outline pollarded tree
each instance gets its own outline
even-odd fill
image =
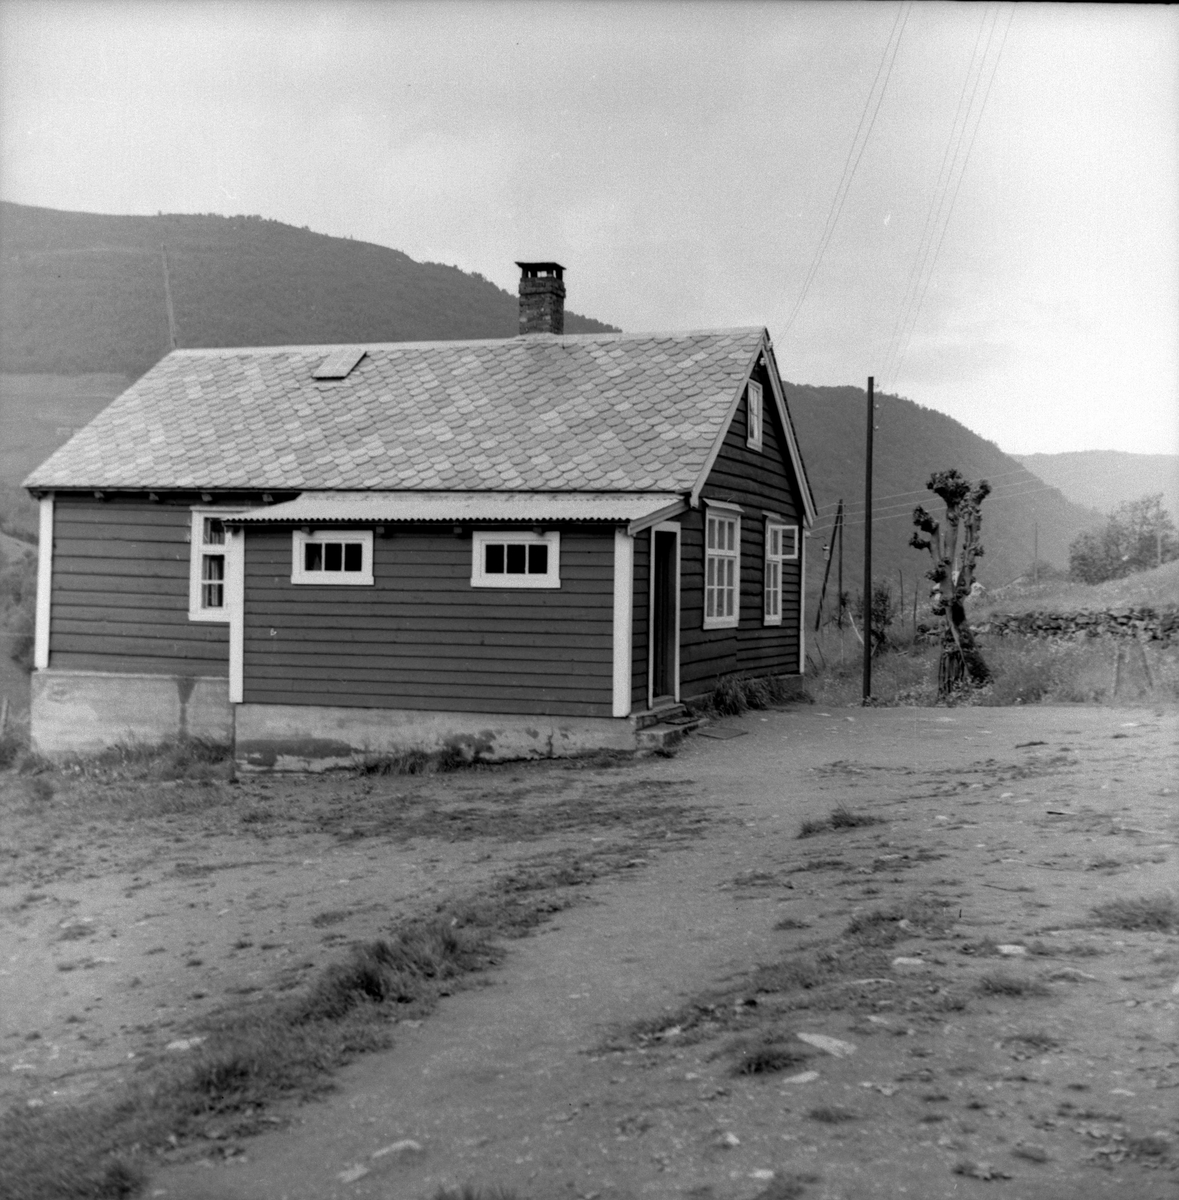
[[[992,489],[984,479],[975,487],[955,469],[932,474],[926,486],[945,503],[945,527],[919,504],[914,510],[913,521],[920,532],[913,534],[909,543],[913,548],[929,550],[934,566],[925,574],[935,584],[933,612],[945,619],[939,663],[939,698],[945,698],[965,684],[980,686],[989,681],[990,673],[966,623],[965,602],[973,587],[975,563],[984,553],[979,537],[981,526],[981,503]]]

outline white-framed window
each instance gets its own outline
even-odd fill
[[[191,513],[189,603],[189,620],[225,622],[229,620],[228,608],[230,575],[235,568],[236,559],[230,552],[230,535],[223,522],[227,516],[233,515],[239,510],[200,508],[194,508]]]
[[[555,589],[560,587],[560,533],[555,531],[539,533],[532,531],[502,530],[473,531],[471,587],[488,588],[544,588]]]
[[[763,396],[761,384],[750,380],[747,385],[746,395],[747,403],[747,447],[761,451],[763,438]]]
[[[292,561],[291,584],[320,585],[373,585],[373,532],[365,530],[338,530],[328,529],[308,531],[296,529],[292,533]]]
[[[738,626],[740,605],[740,510],[708,506],[705,512],[705,556],[704,629],[710,629]]]

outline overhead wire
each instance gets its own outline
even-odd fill
[[[901,339],[901,333],[919,287],[921,272],[932,238],[932,229],[936,229],[935,213],[939,211],[953,171],[953,164],[960,141],[959,123],[963,115],[963,107],[988,15],[984,4],[977,33],[963,81],[950,130],[921,233],[885,357],[885,369],[882,373],[882,380],[889,379],[889,368]],[[966,126],[966,121],[962,119],[962,132]]]
[[[893,24],[881,61],[870,89],[837,187],[820,237],[798,295],[785,323],[783,336],[789,333],[808,295],[839,220],[857,169],[871,135],[890,78],[902,37],[912,9],[912,0],[903,0]],[[861,142],[860,135],[864,129],[865,119],[869,122]],[[877,96],[877,87],[883,72],[884,78]],[[870,107],[872,111],[870,121],[868,115]]]
[[[928,292],[970,158],[1002,56],[1015,13],[1015,5],[1013,2],[987,81],[962,162],[935,248],[904,338],[903,347],[899,348],[887,377],[887,386],[892,387],[908,352],[925,299]],[[998,9],[987,42],[988,51],[998,22]]]

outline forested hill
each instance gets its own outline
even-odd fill
[[[416,262],[400,251],[364,242],[318,234],[264,218],[198,215],[118,216],[64,211],[0,202],[0,372],[15,374],[111,373],[136,378],[168,351],[169,337],[161,246],[165,244],[179,346],[188,347],[509,337],[518,332],[517,298],[480,276],[441,264]],[[567,333],[609,331],[614,327],[568,312]]]
[[[989,587],[1009,582],[1031,566],[1038,522],[1039,558],[1064,569],[1068,563],[1068,544],[1081,532],[1101,524],[1101,514],[1071,502],[997,447],[952,418],[899,397],[877,394],[874,446],[874,577],[890,579],[896,592],[898,568],[903,572],[906,592],[930,565],[928,554],[908,548],[913,507],[920,502],[939,516],[943,506],[924,486],[933,471],[956,468],[972,481],[987,478],[995,490],[983,505],[982,539],[986,552],[979,565],[978,578]],[[859,591],[862,569],[866,393],[855,387],[820,387],[786,383],[785,390],[820,513],[809,547],[808,583],[817,590],[822,578],[822,545],[829,537],[837,500],[842,496],[849,507],[844,556],[845,590]]]
[[[1145,454],[1106,450],[1025,455],[1019,456],[1019,461],[1047,482],[1059,487],[1066,496],[1078,501],[1083,501],[1107,513],[1126,502],[1140,499],[1148,494],[1162,493],[1164,506],[1174,518],[1179,518],[1179,454]]]

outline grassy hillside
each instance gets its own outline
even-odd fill
[[[116,216],[61,211],[0,202],[0,371],[7,373],[112,373],[137,378],[168,350],[169,340],[161,248],[165,244],[180,347],[240,346],[322,342],[428,340],[515,336],[518,327],[517,298],[483,278],[442,264],[416,262],[397,250],[349,239],[330,237],[258,217],[202,215]],[[614,327],[567,312],[568,333],[605,331]]]
[[[1136,500],[1148,494],[1163,493],[1164,505],[1173,516],[1179,519],[1179,454],[1138,454],[1115,451],[1086,451],[1018,456],[1018,461],[1048,483],[1059,488],[1066,497],[1108,513],[1124,502]]]
[[[975,620],[986,619],[982,614],[996,613],[1106,611],[1119,611],[1134,607],[1168,608],[1179,605],[1179,559],[1156,568],[1132,574],[1123,578],[1092,585],[1063,580],[1044,581],[1036,586],[1026,579],[992,592],[971,616]]]
[[[919,502],[937,513],[940,503],[924,487],[932,471],[955,467],[972,480],[989,479],[995,491],[983,504],[983,543],[986,551],[977,574],[988,588],[1007,583],[1028,568],[1033,559],[1034,525],[1039,522],[1039,559],[1067,568],[1068,544],[1082,531],[1101,523],[1101,514],[1072,503],[1011,457],[952,418],[902,398],[878,394],[874,451],[874,577],[889,579],[898,592],[898,569],[902,572],[907,595],[920,578],[923,596],[928,585],[920,576],[929,566],[929,555],[908,548],[913,507]],[[842,496],[850,506],[844,560],[845,588],[858,593],[862,573],[865,422],[866,396],[862,389],[851,387],[815,387],[787,383],[785,388],[821,516],[809,547],[808,584],[816,594],[822,578],[822,544],[829,537],[837,500]]]

